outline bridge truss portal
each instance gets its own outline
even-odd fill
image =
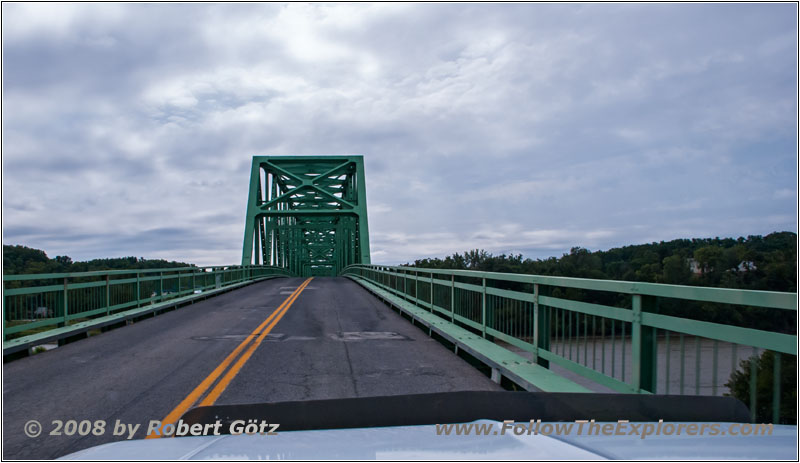
[[[370,259],[363,156],[254,156],[252,165],[242,257],[242,265],[272,265],[282,267],[299,276],[335,276],[346,266],[359,263],[368,264]]]

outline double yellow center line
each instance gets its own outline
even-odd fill
[[[174,424],[209,388],[227,370],[222,378],[198,405],[203,406],[213,405],[218,398],[249,359],[266,336],[280,320],[312,279],[308,278],[266,319],[232,352],[185,398],[161,421],[161,427],[168,424]],[[145,438],[159,438],[159,435],[151,434]],[[228,368],[238,356],[240,356],[229,370]],[[238,355],[246,349],[243,355]]]

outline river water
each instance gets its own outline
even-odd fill
[[[673,333],[668,340],[664,335],[657,338],[657,394],[715,395],[720,396],[730,391],[724,385],[729,379],[734,368],[740,368],[740,362],[755,354],[760,355],[762,350],[754,351],[752,347],[710,340],[687,335],[683,335],[683,355],[681,355],[681,338]],[[613,342],[610,338],[586,338],[574,339],[570,342],[559,342],[551,341],[551,351],[566,358],[627,383],[631,381],[632,368],[631,339],[629,334],[623,342],[618,336]],[[616,392],[550,362],[551,370],[596,392]],[[504,343],[499,344],[531,360],[532,354]],[[681,358],[683,358],[683,368],[681,368]],[[699,384],[697,380],[699,372]]]

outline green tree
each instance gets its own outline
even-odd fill
[[[694,258],[698,263],[703,272],[706,273],[717,267],[722,256],[722,250],[716,246],[704,246],[694,251]]]
[[[181,262],[169,261],[161,259],[148,259],[132,257],[97,259],[85,262],[75,262],[68,256],[58,256],[51,260],[44,251],[19,245],[3,245],[3,274],[29,274],[75,272],[102,270],[131,269],[189,267],[194,265]]]
[[[670,284],[684,284],[688,283],[691,277],[691,271],[685,258],[680,255],[672,255],[663,259],[662,264],[662,282]]]
[[[771,351],[765,351],[758,357],[753,357],[741,361],[738,370],[732,373],[728,381],[725,385],[730,391],[729,395],[735,397],[750,407],[750,383],[752,362],[756,362],[756,421],[762,423],[773,423],[774,365],[775,354]],[[786,424],[797,424],[797,419],[796,407],[797,403],[797,372],[795,356],[782,354],[780,364],[780,398],[779,423]]]

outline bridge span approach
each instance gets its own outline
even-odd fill
[[[613,393],[631,407],[611,411],[629,413],[620,419],[654,419],[635,410],[661,404],[662,416],[687,421],[735,421],[791,423],[795,416],[796,381],[784,381],[797,357],[797,294],[546,276],[372,265],[370,259],[363,158],[359,156],[253,157],[241,265],[29,275],[3,275],[3,457],[7,459],[56,458],[100,443],[126,439],[112,434],[50,435],[56,422],[140,424],[128,436],[157,438],[147,427],[154,420],[159,431],[202,407],[471,391],[530,391],[574,394],[569,397],[596,415],[610,417],[607,400],[592,400],[593,393]],[[769,331],[736,324],[737,314],[754,309],[787,320],[787,329]],[[673,314],[663,308],[678,305],[691,306],[712,305],[730,313],[730,323]],[[735,373],[746,379],[744,403],[722,396],[731,392],[727,380]],[[793,427],[769,447],[796,454],[796,446],[786,439]],[[34,439],[25,434],[34,419],[48,434]],[[674,395],[681,395],[683,407],[669,407]]]
[[[475,390],[503,390],[497,384],[410,323],[348,278],[314,278],[298,292],[305,278],[270,279],[154,317],[145,318],[133,324],[4,365],[3,459],[53,459],[98,444],[127,438],[108,434],[100,436],[41,436],[35,440],[22,433],[26,421],[37,419],[50,432],[52,420],[84,420],[143,424],[132,437],[144,439],[147,422],[165,419],[189,397],[190,402],[176,417],[193,406],[273,402]],[[199,394],[192,395],[243,342],[250,341]],[[272,315],[277,314],[261,333],[254,336],[254,330]],[[246,361],[240,362],[249,347],[254,347]]]

